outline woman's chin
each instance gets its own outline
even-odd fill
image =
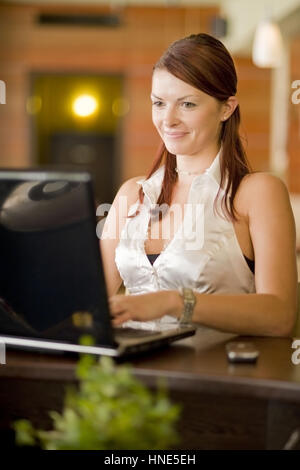
[[[165,141],[165,146],[169,153],[176,155],[181,154],[185,154],[187,153],[187,149],[186,146],[179,145],[173,144],[173,145],[168,142],[167,144]]]

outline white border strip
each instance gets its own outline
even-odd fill
[[[4,341],[0,339],[0,365],[6,364],[6,345]]]
[[[108,347],[88,346],[72,344],[64,343],[51,342],[39,340],[35,340],[20,338],[16,338],[1,336],[0,339],[0,345],[4,343],[4,349],[6,344],[9,345],[22,346],[34,348],[40,348],[49,350],[77,352],[80,353],[87,353],[115,357],[120,355],[120,349],[113,349]]]

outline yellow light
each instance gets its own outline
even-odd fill
[[[97,110],[98,106],[97,100],[96,100],[93,96],[89,95],[84,94],[86,95],[81,95],[74,100],[73,105],[73,110],[75,114],[81,117],[86,117],[92,115]]]

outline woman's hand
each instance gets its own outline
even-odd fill
[[[117,326],[129,320],[143,321],[147,321],[159,318],[165,315],[171,315],[177,317],[180,315],[182,308],[182,304],[178,291],[160,291],[154,293],[135,295],[115,295],[109,298],[109,302],[110,312],[113,318],[113,325]]]

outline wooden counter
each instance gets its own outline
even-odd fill
[[[255,343],[260,351],[260,356],[256,364],[228,364],[225,352],[225,344],[236,336],[200,327],[195,337],[184,339],[164,349],[130,360],[134,374],[150,387],[155,387],[158,378],[162,377],[166,378],[172,400],[183,405],[179,427],[181,442],[178,448],[185,449],[282,449],[293,430],[300,427],[300,365],[293,365],[291,358],[294,351],[291,346],[293,340],[284,338],[238,337],[239,340],[249,340]],[[13,446],[13,434],[8,432],[10,422],[19,418],[28,418],[41,428],[49,427],[51,423],[47,414],[48,410],[60,410],[63,402],[65,385],[75,382],[74,371],[78,357],[8,350],[6,357],[6,365],[0,365],[0,436],[7,446]]]

